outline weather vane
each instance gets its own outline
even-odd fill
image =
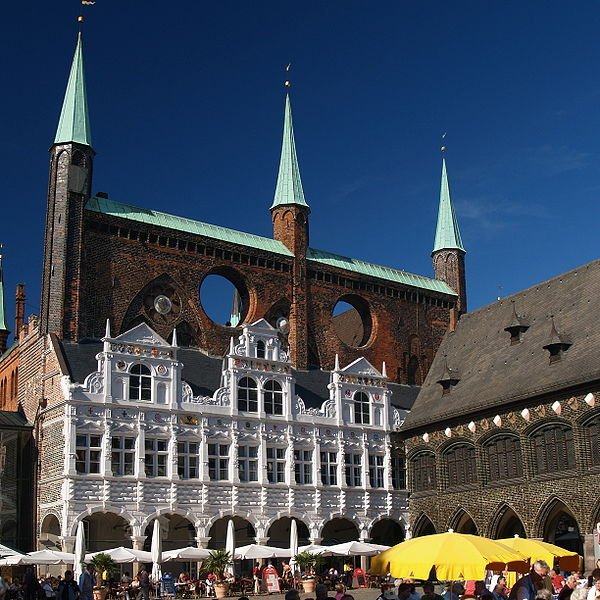
[[[284,85],[286,88],[290,88],[291,86],[291,82],[287,76],[289,73],[291,69],[292,64],[293,63],[289,62],[285,69],[286,73],[286,79],[284,83]]]
[[[446,150],[445,140],[447,133],[445,131],[441,137],[441,151],[443,154]]]
[[[91,6],[95,4],[95,0],[81,0],[81,5],[84,6]],[[77,18],[77,23],[78,21],[80,28],[80,32],[81,30],[81,25],[84,21],[84,17],[80,14]]]

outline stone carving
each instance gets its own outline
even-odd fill
[[[219,388],[215,393],[213,397],[203,396],[198,396],[192,401],[203,405],[224,406],[230,406],[229,388]]]
[[[403,424],[404,420],[397,409],[393,408],[392,413],[392,417],[394,428],[398,428]]]
[[[195,401],[194,399],[193,392],[191,387],[187,382],[183,381],[182,382],[182,402],[190,402],[190,403]]]
[[[100,394],[104,392],[104,375],[100,372],[95,372],[87,376],[85,383],[85,387],[92,393],[96,394]]]

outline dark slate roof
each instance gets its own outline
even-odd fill
[[[18,429],[31,428],[31,425],[27,421],[23,414],[17,411],[8,411],[0,410],[0,428],[5,429]]]
[[[484,411],[492,411],[495,405],[521,401],[531,397],[587,383],[600,378],[600,364],[597,359],[600,348],[600,328],[598,324],[600,316],[600,261],[594,261],[461,317],[455,331],[447,333],[438,351],[412,411],[404,423],[403,431],[429,426],[450,419]],[[552,329],[552,315],[560,337],[566,337],[572,344],[559,361],[549,364],[549,351],[543,348],[550,340]],[[509,333],[503,330],[513,322],[513,306],[517,314],[529,327],[518,344],[511,345]],[[459,380],[447,395],[442,395],[442,388],[438,381],[443,378],[446,364],[452,375]]]
[[[191,348],[179,348],[178,357],[183,365],[182,377],[192,388],[194,395],[210,396],[220,387],[221,375],[223,368],[223,359],[209,356],[200,350]],[[65,360],[66,371],[74,382],[82,383],[89,374],[97,369],[96,355],[102,351],[102,343],[98,340],[83,340],[78,343],[65,341],[59,341],[59,348]],[[327,386],[330,380],[330,372],[316,370],[295,371],[296,385],[296,392],[304,401],[308,408],[318,408],[329,396]],[[417,396],[419,388],[415,386],[388,384],[392,394],[392,405],[404,409],[410,409]]]

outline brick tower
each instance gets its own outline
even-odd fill
[[[270,208],[272,217],[274,239],[280,241],[293,253],[292,280],[291,286],[289,343],[292,359],[297,368],[308,368],[308,306],[306,274],[306,257],[309,240],[309,229],[308,216],[311,210],[305,200],[295,146],[291,107],[289,94],[286,94],[283,137],[280,163],[274,199]]]
[[[50,150],[50,167],[46,223],[40,324],[42,333],[53,332],[67,339],[78,339],[81,334],[81,312],[80,308],[83,222],[84,205],[90,196],[94,153],[92,149],[84,71],[81,32],[78,37],[55,140]]]
[[[465,265],[465,256],[466,252],[463,245],[453,204],[450,195],[445,158],[443,158],[440,198],[437,225],[432,256],[436,279],[443,281],[458,294],[456,308],[459,316],[467,311],[467,305]]]

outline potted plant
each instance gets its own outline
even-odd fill
[[[108,593],[108,581],[112,572],[114,572],[117,568],[115,561],[107,553],[100,553],[94,556],[90,562],[93,566],[97,574],[96,585],[93,590],[94,596],[94,600],[105,600]]]
[[[233,561],[230,553],[225,549],[219,549],[210,552],[209,557],[203,561],[202,566],[203,571],[214,576],[214,585],[216,598],[220,599],[227,597],[229,584],[226,580],[225,572],[229,569]]]
[[[308,551],[303,551],[295,556],[294,560],[296,564],[300,569],[302,573],[302,584],[304,592],[310,594],[314,593],[315,589],[315,568],[320,560],[320,557]]]

